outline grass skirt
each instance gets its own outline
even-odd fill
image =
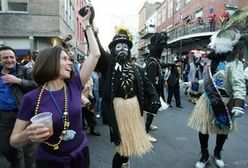
[[[228,134],[230,131],[229,129],[222,129],[213,124],[214,116],[209,105],[209,103],[206,96],[203,94],[199,99],[196,104],[188,120],[188,126],[202,133],[203,134],[215,133],[216,134]],[[231,130],[236,132],[237,128],[236,124],[234,119],[233,124]]]
[[[127,99],[116,97],[113,101],[115,112],[117,122],[120,134],[121,141],[120,145],[116,146],[116,149],[118,153],[122,156],[141,156],[146,153],[152,150],[152,145],[148,139],[145,129],[144,119],[143,118],[140,113],[140,109],[139,104],[137,97],[134,97]]]

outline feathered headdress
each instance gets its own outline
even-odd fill
[[[116,34],[113,39],[112,42],[108,45],[110,46],[108,46],[110,50],[118,43],[126,43],[129,47],[131,50],[132,46],[132,36],[128,29],[123,26],[120,26],[120,27],[116,29]]]
[[[158,33],[158,32],[154,34],[153,35],[150,40],[149,51],[150,49],[150,56],[156,57],[160,57],[162,53],[164,48],[166,47],[168,38],[167,34],[164,32],[162,32]]]
[[[221,30],[220,30],[215,34],[211,37],[211,41],[209,44],[209,48],[213,49],[216,54],[221,54],[229,52],[233,50],[234,46],[237,46],[242,49],[243,54],[244,56],[248,56],[248,51],[247,53],[248,45],[248,6],[243,9],[239,10],[238,10],[234,13],[228,21],[223,26]]]

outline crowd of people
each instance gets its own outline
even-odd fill
[[[95,13],[91,5],[84,7],[82,17],[84,25],[84,33],[87,40],[89,55],[81,64],[75,59],[74,53],[67,44],[71,37],[69,36],[63,40],[62,45],[56,45],[38,52],[34,50],[32,60],[24,65],[19,65],[16,61],[15,50],[8,46],[0,47],[0,148],[1,154],[9,161],[12,168],[21,168],[21,155],[24,155],[24,163],[26,168],[90,168],[89,142],[84,130],[89,129],[89,133],[95,136],[102,136],[95,128],[98,118],[102,118],[103,123],[109,125],[110,135],[110,140],[114,145],[117,153],[113,154],[112,168],[131,168],[129,158],[133,156],[141,156],[153,150],[153,143],[158,140],[149,133],[158,127],[152,124],[161,105],[161,101],[165,101],[172,108],[172,97],[175,96],[175,104],[177,108],[183,108],[180,96],[180,87],[184,86],[193,93],[198,92],[197,99],[194,109],[188,119],[188,126],[198,131],[200,145],[202,155],[199,161],[195,164],[195,168],[205,168],[209,161],[208,140],[211,133],[216,134],[216,145],[214,151],[214,158],[217,166],[224,167],[224,162],[220,155],[229,133],[236,130],[236,118],[244,115],[247,82],[248,78],[244,74],[243,59],[246,53],[243,52],[244,47],[240,32],[237,28],[229,27],[211,38],[210,46],[212,50],[206,57],[204,68],[200,63],[200,58],[194,58],[185,69],[187,76],[184,82],[180,82],[182,78],[181,60],[175,59],[173,63],[161,64],[160,59],[168,37],[164,32],[154,34],[150,39],[149,54],[145,67],[138,66],[131,57],[132,39],[129,31],[123,27],[119,28],[108,47],[110,52],[105,51],[101,44],[97,30],[93,23]],[[44,124],[29,122],[32,117],[45,112],[52,112],[53,131]],[[220,46],[219,42],[226,31],[232,31],[234,38],[230,39],[225,38],[226,47]],[[166,101],[164,93],[166,87],[168,95]],[[142,116],[146,113],[146,119]]]

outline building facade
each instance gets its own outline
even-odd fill
[[[201,0],[164,0],[156,10],[156,21],[155,28],[157,32],[166,31],[169,38],[167,47],[164,51],[163,55],[166,62],[172,61],[174,56],[181,57],[187,54],[190,50],[196,49],[207,50],[207,46],[210,40],[209,39],[214,32],[221,28],[221,23],[220,18],[226,10],[230,16],[238,9],[242,9],[244,7],[248,5],[248,0],[213,0],[209,1]],[[212,11],[215,13],[215,30],[210,30],[210,20],[209,16]],[[140,46],[145,46],[149,45],[149,35],[144,40],[145,35],[153,32],[147,30],[143,32],[146,32],[139,37],[147,42],[145,43],[147,44],[139,43]],[[146,23],[142,19],[139,23],[139,27],[147,27]],[[140,50],[140,54],[144,51]],[[139,15],[142,16],[142,14]]]
[[[76,52],[82,54],[84,49],[78,40],[83,40],[82,33],[78,30],[83,28],[76,24],[82,25],[78,18],[77,12],[79,7],[77,6],[82,4],[82,0],[55,0],[51,1],[47,0],[0,0],[0,45],[5,45],[13,47],[16,51],[18,56],[24,56],[29,54],[35,50],[41,50],[48,47],[52,45],[51,42],[52,40],[61,39],[68,35],[72,35],[72,39],[69,43]]]
[[[138,31],[139,35],[138,46],[138,60],[141,60],[141,62],[144,62],[145,59],[149,53],[149,49],[148,48],[150,41],[150,39],[151,35],[157,31],[156,28],[157,16],[157,9],[161,4],[160,2],[150,3],[147,1],[146,1],[139,11],[139,20]]]

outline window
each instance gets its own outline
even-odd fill
[[[8,0],[8,11],[19,11],[24,12],[28,11],[28,3],[27,1],[29,0]]]
[[[160,11],[157,15],[157,25],[160,25],[162,22],[162,12]]]
[[[198,9],[195,13],[195,18],[202,17],[203,17],[203,10],[201,8],[199,11]]]
[[[70,13],[71,11],[70,18],[70,26],[73,31],[75,30],[75,11],[71,3],[71,8]]]
[[[185,4],[189,3],[191,0],[185,0]]]
[[[167,7],[168,6],[164,6],[162,9],[162,21],[163,23],[166,19]]]
[[[170,0],[168,4],[168,17],[169,19],[172,15],[173,11],[173,0]]]
[[[178,11],[180,8],[180,0],[176,0],[176,6],[175,10]]]
[[[68,11],[68,15],[67,22],[69,25],[70,27],[71,25],[70,26],[71,22],[71,21],[72,7],[70,2],[69,1]]]
[[[65,0],[64,3],[64,20],[69,27],[74,31],[75,31],[75,18],[76,20],[75,15],[75,8],[74,10],[73,4],[71,0]]]
[[[64,3],[64,11],[65,9],[64,18],[65,22],[69,21],[68,20],[69,15],[68,17],[69,14],[68,11],[68,6],[69,0],[65,0]]]
[[[204,10],[200,9],[196,11],[195,14],[196,23],[199,25],[203,25],[204,24],[203,15],[203,11]]]

